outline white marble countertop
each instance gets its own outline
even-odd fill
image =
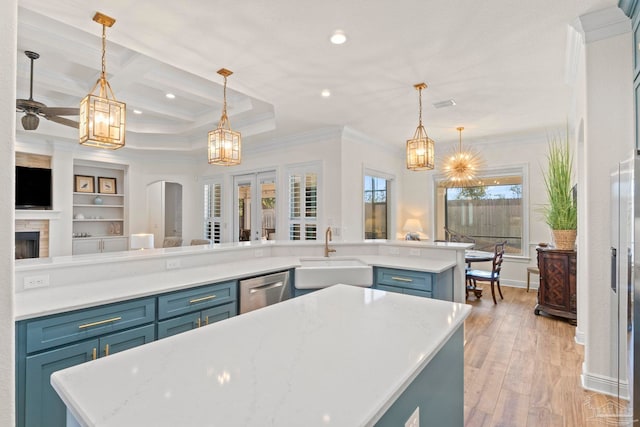
[[[201,328],[54,373],[52,384],[82,426],[201,426],[205,425],[244,426],[362,426],[374,424],[460,326],[471,310],[466,305],[343,285],[338,285]]]
[[[106,280],[98,280],[91,278],[84,284],[39,288],[16,293],[14,303],[15,320],[21,320],[137,298],[227,280],[254,276],[296,267],[300,265],[300,257],[289,256],[285,257],[269,257],[246,259],[234,262],[226,262],[222,265],[216,264],[204,267],[176,269]],[[427,259],[415,257],[402,257],[371,255],[349,256],[349,258],[357,258],[370,265],[439,273],[455,266],[455,262]]]

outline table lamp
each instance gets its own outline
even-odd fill
[[[420,221],[417,219],[407,219],[403,227],[403,231],[408,232],[405,236],[405,240],[420,240],[420,237],[419,233],[423,231]]]
[[[154,234],[139,233],[141,234],[132,234],[130,238],[130,249],[133,250],[139,249],[141,250],[154,248]]]

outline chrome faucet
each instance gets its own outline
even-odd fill
[[[324,255],[325,257],[329,257],[329,253],[334,252],[336,252],[336,250],[332,248],[329,248],[329,243],[332,239],[332,231],[331,227],[326,228],[325,237],[325,242]]]

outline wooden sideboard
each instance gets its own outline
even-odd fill
[[[559,250],[537,247],[537,254],[538,266],[540,273],[540,283],[538,291],[538,302],[535,307],[534,312],[538,316],[541,310],[551,315],[563,317],[569,319],[574,325],[577,318],[576,303],[576,251]]]

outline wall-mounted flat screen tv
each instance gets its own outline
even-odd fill
[[[52,209],[52,182],[51,169],[16,166],[15,187],[15,205],[16,209]]]

